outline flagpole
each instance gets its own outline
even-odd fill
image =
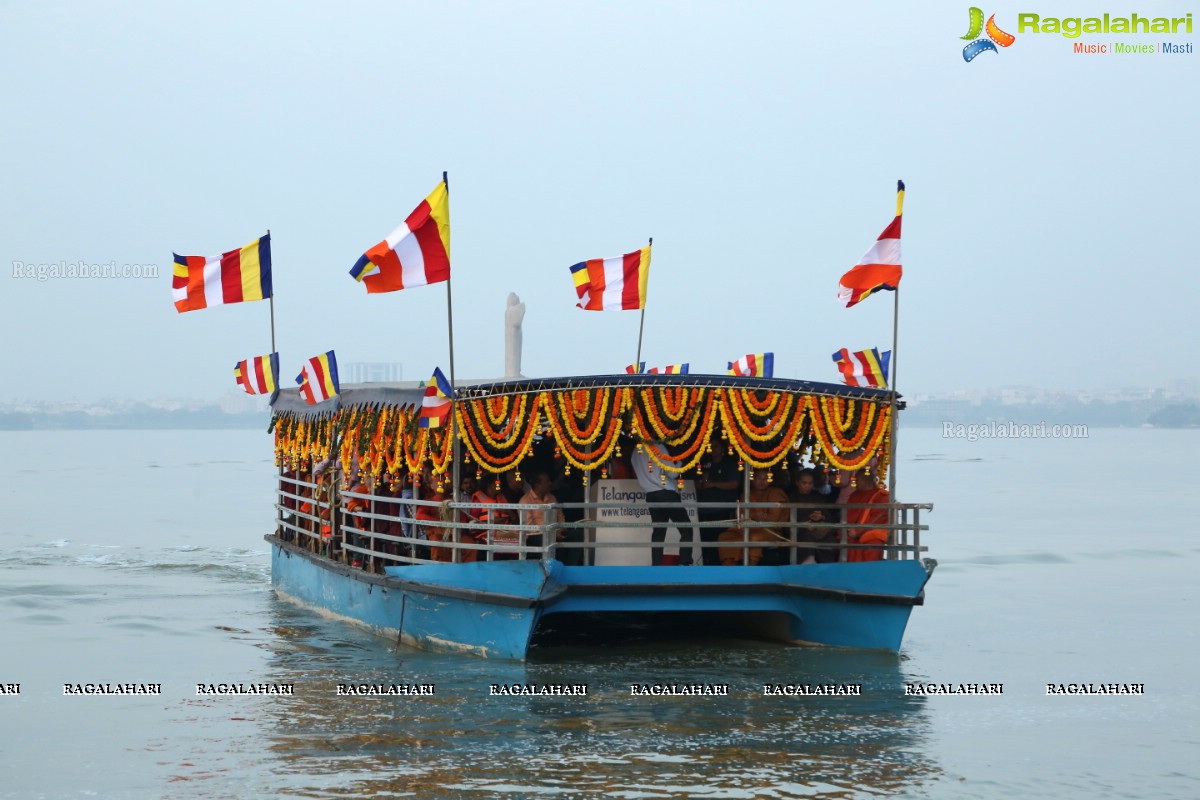
[[[893,320],[893,339],[889,377],[891,389],[889,466],[888,491],[892,503],[897,502],[896,486],[897,466],[897,406],[898,394],[897,373],[898,351],[897,347],[898,332],[899,287],[898,281],[894,291]],[[897,217],[901,217],[904,186],[903,180],[898,180],[897,185],[898,202]],[[889,516],[889,524],[897,524],[896,509],[892,506]]]
[[[634,362],[635,370],[639,375],[641,372],[641,362],[640,355],[642,347],[645,311],[645,302],[641,309],[639,328],[639,332],[637,348],[637,354]],[[648,247],[652,247],[653,241],[653,237],[649,237]]]
[[[446,279],[450,377],[451,393],[451,410],[450,435],[452,439],[452,496],[455,502],[460,502],[461,466],[461,449],[458,437],[457,426],[456,404],[457,400],[453,331],[452,292],[451,287],[452,273]],[[443,182],[446,186],[448,195],[448,172],[443,170]],[[455,562],[459,561],[459,553],[455,549],[454,556]]]
[[[274,294],[275,286],[274,277],[272,274],[272,280],[271,293],[269,297],[270,313],[271,341],[271,354],[276,352],[275,324],[274,311]],[[268,229],[267,234],[268,240],[270,237],[270,229]]]
[[[893,341],[890,362],[891,401],[890,424],[889,480],[888,487],[892,501],[896,502],[896,466],[897,444],[897,401],[898,393],[896,379],[898,324],[898,311],[899,287],[897,286],[894,295],[893,328]]]

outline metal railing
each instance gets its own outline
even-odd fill
[[[338,489],[337,479],[310,481],[280,475],[276,510],[277,536],[315,553],[372,571],[381,571],[384,564],[457,563],[481,560],[536,559],[558,558],[584,565],[595,565],[595,551],[608,548],[681,549],[716,548],[724,553],[724,563],[757,564],[765,550],[773,551],[772,565],[861,560],[859,552],[872,560],[916,560],[929,549],[921,544],[921,534],[929,528],[921,520],[921,512],[932,510],[932,504],[896,503],[840,504],[724,502],[720,503],[680,502],[686,510],[734,509],[735,517],[686,524],[696,532],[692,542],[652,541],[647,537],[599,541],[598,531],[660,527],[648,520],[620,521],[605,516],[605,510],[648,509],[647,503],[587,503],[527,504],[438,501]],[[819,522],[799,521],[813,511],[836,512],[839,519],[852,509],[864,509],[889,522],[855,521]],[[787,510],[787,520],[754,521],[757,510]],[[862,543],[857,540],[865,530],[884,532],[885,542]],[[581,520],[561,521],[564,511],[580,512]],[[357,499],[365,507],[349,512],[346,504]],[[706,539],[700,531],[717,529],[721,533]],[[530,524],[533,516],[541,514],[542,524]],[[500,521],[495,512],[503,512],[509,521]]]

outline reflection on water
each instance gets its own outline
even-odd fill
[[[260,644],[270,650],[270,680],[295,683],[295,695],[262,702],[255,721],[262,757],[269,759],[270,790],[287,796],[326,797],[389,795],[424,797],[585,795],[624,797],[698,796],[720,798],[783,797],[846,797],[854,794],[912,792],[938,774],[925,742],[929,727],[924,698],[903,696],[903,658],[888,654],[838,652],[751,643],[720,650],[701,641],[625,644],[615,647],[559,647],[530,663],[496,662],[400,649],[273,601],[273,628]],[[437,686],[436,697],[337,697],[338,683],[431,683]],[[729,697],[631,697],[630,683],[728,683]],[[588,683],[588,697],[489,697],[491,683]],[[762,683],[832,683],[861,683],[861,697],[765,697]]]

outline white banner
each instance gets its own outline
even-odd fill
[[[615,542],[651,542],[652,525],[644,493],[637,480],[631,479],[610,479],[597,481],[590,487],[590,503],[621,503],[624,507],[596,509],[596,515],[600,522],[642,523],[643,527],[628,527],[618,528],[598,527],[593,530],[596,543]],[[627,547],[598,547],[594,549],[596,566],[651,566],[651,552],[649,548]],[[664,562],[674,563],[679,556],[679,533],[671,522],[668,527],[664,542]],[[692,521],[696,521],[696,508],[685,504],[696,503],[696,491],[693,481],[687,480],[679,494]],[[699,561],[699,553],[693,547],[693,558]],[[698,536],[699,530],[693,527],[693,537]]]

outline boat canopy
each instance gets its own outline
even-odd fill
[[[606,478],[609,464],[631,442],[655,442],[668,459],[659,463],[666,472],[681,473],[696,467],[715,438],[724,439],[737,457],[753,468],[774,468],[793,450],[803,451],[808,461],[840,469],[858,470],[873,462],[876,468],[887,469],[893,394],[889,390],[785,379],[683,374],[623,374],[490,382],[456,387],[455,419],[441,428],[420,428],[419,417],[424,388],[394,384],[361,384],[342,387],[339,396],[318,405],[307,406],[294,389],[280,394],[273,405],[276,458],[288,470],[336,456],[348,473],[354,464],[388,480],[431,464],[434,474],[444,474],[458,453],[465,466],[497,474],[518,468],[532,454],[534,442],[552,437],[558,455],[575,468]]]

